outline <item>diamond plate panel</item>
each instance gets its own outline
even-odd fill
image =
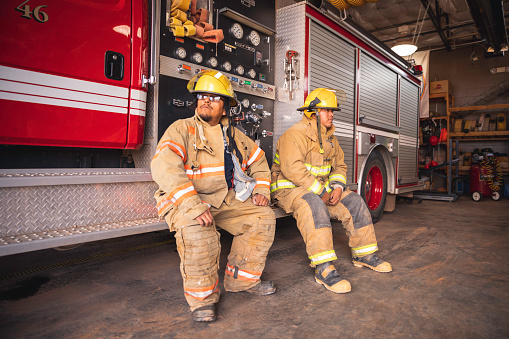
[[[132,183],[74,185],[41,186],[6,188],[0,188],[0,237],[51,231],[83,226],[149,218],[153,218],[157,216],[153,194],[158,187],[154,182],[136,182]]]
[[[280,136],[290,127],[302,119],[302,113],[295,110],[304,103],[304,82],[305,40],[306,36],[305,31],[305,3],[301,3],[276,10],[276,28],[277,34],[275,48],[275,59],[279,63],[275,68],[275,79],[276,95],[274,121],[274,136],[273,149],[275,152],[277,141]],[[288,91],[283,89],[284,81],[284,72],[283,61],[288,50],[294,50],[298,52],[300,78],[298,82],[298,89],[293,91],[293,99],[289,101],[289,96]]]

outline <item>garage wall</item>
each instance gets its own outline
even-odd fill
[[[490,69],[500,67],[505,67],[509,66],[509,52],[504,57],[492,58],[484,58],[483,48],[480,46],[459,48],[450,53],[444,50],[438,51],[432,51],[430,55],[430,69],[429,73],[430,81],[441,80],[449,80],[452,85],[453,92],[456,102],[456,106],[462,106],[471,101],[476,99],[480,99],[484,93],[504,81],[509,80],[509,72],[494,74],[490,74]],[[509,91],[502,97],[497,98],[492,104],[497,103],[505,103],[509,102]],[[471,57],[478,57],[477,61],[472,61]]]
[[[509,81],[509,72],[491,74],[489,69],[509,66],[509,52],[504,57],[490,58],[485,58],[482,46],[472,46],[453,50],[453,52],[448,52],[444,50],[431,52],[430,57],[430,71],[429,73],[430,81],[441,80],[448,80],[452,85],[452,93],[455,98],[455,106],[463,106],[474,100],[482,98],[484,94],[505,81]],[[491,148],[496,152],[505,153],[509,153],[509,141],[477,141],[475,142],[462,142],[460,148],[466,152],[471,152],[475,148]],[[509,103],[509,91],[497,98],[488,104]],[[430,103],[430,111],[445,112],[445,105]],[[505,114],[509,119],[509,111]],[[478,60],[471,60],[476,57]]]

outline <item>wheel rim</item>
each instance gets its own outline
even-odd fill
[[[383,179],[381,170],[377,166],[373,166],[369,171],[366,181],[365,185],[366,199],[368,207],[372,210],[376,210],[379,206],[381,202],[383,195]]]

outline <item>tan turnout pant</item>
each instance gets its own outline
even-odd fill
[[[234,237],[225,272],[224,285],[226,291],[236,292],[246,290],[258,284],[265,265],[267,254],[273,242],[275,230],[275,218],[274,213],[270,207],[257,206],[252,203],[251,199],[241,202],[235,199],[225,199],[228,203],[224,202],[219,208],[209,208],[214,219],[214,224],[210,226],[202,226],[195,220],[187,219],[178,211],[165,218],[171,230],[175,232],[176,243],[181,262],[180,267],[183,280],[185,296],[191,310],[210,304],[219,302],[220,291],[218,285],[218,274],[220,254],[220,235],[215,226],[219,227],[234,235]]]
[[[296,220],[298,228],[306,244],[307,253],[313,267],[319,264],[337,259],[333,246],[331,219],[341,221],[348,237],[353,257],[360,257],[373,253],[378,250],[374,229],[369,211],[363,199],[356,193],[348,189],[345,189],[338,204],[334,206],[326,205],[318,195],[301,187],[278,190],[272,196],[277,205],[293,215]]]

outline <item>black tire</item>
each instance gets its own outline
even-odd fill
[[[367,161],[360,183],[360,195],[364,200],[370,212],[373,223],[377,222],[381,219],[385,206],[387,195],[387,170],[382,156],[379,152],[375,150],[370,155]]]

